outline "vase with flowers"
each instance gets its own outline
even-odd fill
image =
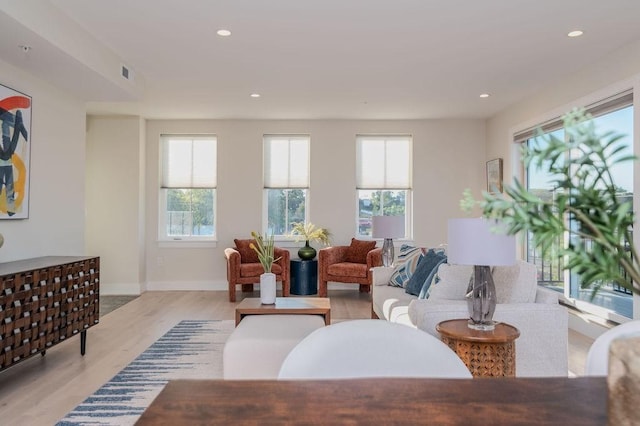
[[[328,245],[330,241],[330,232],[325,228],[318,227],[309,221],[309,223],[299,222],[300,223],[295,223],[291,231],[291,236],[295,237],[296,241],[305,240],[305,245],[298,250],[298,255],[301,260],[310,260],[314,259],[317,253],[316,249],[310,245],[310,242],[316,241],[324,245]]]
[[[274,236],[267,233],[263,236],[252,230],[251,234],[255,241],[255,243],[250,243],[250,248],[254,250],[257,254],[259,260],[265,272],[260,277],[260,298],[262,304],[274,304],[276,297],[276,275],[271,272],[273,263],[278,261],[280,258],[274,258]]]

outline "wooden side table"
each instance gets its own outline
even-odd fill
[[[497,323],[494,331],[482,331],[470,329],[467,325],[468,319],[458,319],[441,322],[435,327],[441,336],[441,340],[451,348],[463,361],[474,377],[515,377],[515,340],[519,337],[520,333],[518,329],[505,323]]]

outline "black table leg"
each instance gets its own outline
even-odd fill
[[[81,332],[81,337],[80,335],[81,341],[80,339],[81,347],[81,355],[84,356],[86,351],[86,330],[85,330]]]

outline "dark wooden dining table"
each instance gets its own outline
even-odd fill
[[[605,378],[594,377],[575,378],[488,378],[466,379],[385,378],[286,381],[266,380],[256,381],[180,380],[170,381],[139,419],[137,425],[271,424],[363,424],[508,425],[607,425],[607,386]]]

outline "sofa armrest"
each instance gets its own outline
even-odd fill
[[[388,285],[389,282],[395,268],[391,267],[378,266],[371,269],[372,275],[372,282],[374,286],[376,285],[380,286],[381,285]]]
[[[535,303],[546,304],[558,304],[559,298],[560,293],[543,287],[538,285],[536,293]]]

